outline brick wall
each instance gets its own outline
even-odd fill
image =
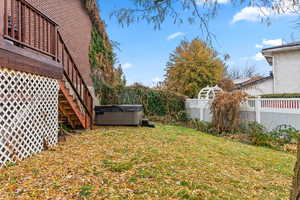
[[[60,25],[60,30],[67,45],[75,61],[79,67],[79,69],[85,80],[88,85],[92,87],[92,82],[90,76],[90,66],[88,54],[91,37],[91,33],[92,25],[89,17],[86,11],[82,6],[80,0],[28,0],[28,2],[32,4],[51,18]]]

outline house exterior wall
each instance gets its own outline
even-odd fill
[[[273,68],[274,72],[273,71],[275,84],[274,92],[277,93],[300,93],[300,51],[284,51],[286,52],[281,52],[273,54],[274,58]]]
[[[92,23],[84,7],[82,7],[81,0],[26,0],[40,10],[56,22],[60,26],[59,29],[61,31],[63,38],[71,53],[84,79],[89,86],[92,86],[92,81],[90,76],[89,49],[91,38]]]
[[[248,95],[253,96],[257,96],[265,94],[273,94],[274,92],[274,82],[272,78],[271,78],[264,81],[260,82],[256,84],[243,89],[243,91],[247,93]]]

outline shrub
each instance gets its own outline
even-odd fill
[[[296,129],[291,126],[285,125],[280,125],[275,129],[269,132],[267,130],[264,126],[254,121],[252,122],[241,123],[235,131],[236,132],[224,132],[220,133],[218,129],[211,123],[192,119],[187,121],[186,123],[181,123],[180,125],[197,130],[201,132],[210,134],[222,137],[226,137],[232,139],[237,140],[241,142],[258,146],[265,146],[280,150],[295,152],[297,148],[295,144],[296,144],[299,138],[300,138],[299,133]]]
[[[199,131],[205,133],[213,134],[214,135],[218,133],[216,129],[213,125],[212,123],[198,120],[197,119],[193,120],[195,119],[191,120],[188,120],[186,124],[186,127],[194,129]]]
[[[255,145],[262,146],[271,146],[270,144],[272,143],[273,139],[267,132],[264,126],[256,122],[251,122],[247,124],[246,135],[247,133],[250,137],[251,143]]]
[[[269,94],[263,95],[260,97],[265,98],[300,98],[300,94],[298,93],[285,93],[281,94]]]
[[[211,108],[213,115],[213,125],[215,126],[219,133],[229,132],[233,132],[236,131],[239,125],[240,121],[240,104],[245,101],[246,101],[247,94],[241,91],[235,91],[231,92],[223,92],[217,95],[214,100],[212,104]]]
[[[270,135],[277,140],[278,143],[282,145],[287,144],[296,144],[299,138],[299,131],[297,130],[293,127],[289,125],[281,125],[277,127],[277,128],[270,132]]]
[[[183,111],[180,111],[176,113],[175,114],[173,117],[174,120],[180,122],[184,122],[184,123],[188,122],[187,112],[185,110],[181,110]]]
[[[234,83],[231,79],[225,78],[223,78],[218,84],[218,86],[224,90],[224,91],[228,91],[228,92],[233,90],[235,88],[235,84]]]
[[[164,90],[157,89],[153,89],[139,85],[127,87],[122,86],[112,87],[99,83],[95,85],[96,93],[102,105],[125,104],[139,104],[143,105],[145,114],[149,117],[150,116],[157,116],[161,117],[168,116],[175,120],[186,121],[187,119],[185,109],[185,101],[186,97],[182,95],[171,92]]]
[[[299,132],[293,127],[288,125],[281,125],[279,126],[275,129],[269,132],[268,132],[264,126],[256,122],[250,122],[242,126],[241,131],[249,136],[252,144],[262,146],[269,146],[279,149],[277,148],[283,149],[287,147],[287,145],[289,145],[296,144],[298,140],[299,136]]]

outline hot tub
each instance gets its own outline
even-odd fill
[[[141,105],[109,105],[107,106],[96,106],[95,109],[95,125],[102,126],[140,126],[143,118],[143,106]]]

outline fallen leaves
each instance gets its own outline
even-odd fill
[[[16,164],[12,164],[8,167],[0,170],[0,199],[8,200],[13,199],[51,199],[55,200],[72,199],[216,199],[288,199],[290,185],[292,178],[295,159],[294,155],[265,148],[251,146],[204,134],[185,128],[158,124],[157,129],[123,127],[125,128],[102,128],[76,135],[76,137],[68,137],[66,142],[55,148],[44,152]]]

